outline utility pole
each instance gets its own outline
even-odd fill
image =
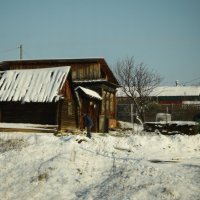
[[[22,45],[19,46],[20,52],[20,60],[22,60],[23,49]]]
[[[134,111],[133,104],[131,104],[131,123],[133,127],[132,131],[133,130],[134,132]]]

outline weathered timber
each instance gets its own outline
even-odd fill
[[[144,125],[144,130],[148,132],[153,132],[157,131],[162,134],[168,135],[181,134],[193,135],[198,134],[198,124],[194,122],[184,121],[186,122],[169,121],[171,122],[145,122]]]

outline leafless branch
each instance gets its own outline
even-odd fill
[[[133,57],[128,57],[126,58],[118,61],[116,65],[115,74],[122,87],[123,92],[129,97],[131,98],[136,106],[136,107],[141,119],[144,121],[143,111],[142,111],[144,106],[148,103],[150,98],[149,97],[151,92],[159,85],[161,81],[161,77],[156,73],[152,70],[151,70],[143,63],[136,65]]]

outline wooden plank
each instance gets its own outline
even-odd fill
[[[0,132],[22,132],[27,133],[25,132],[30,133],[30,132],[35,133],[54,133],[58,132],[57,128],[56,130],[52,129],[33,129],[29,128],[31,129],[23,128],[24,129],[20,128],[22,129],[16,128],[0,128]]]

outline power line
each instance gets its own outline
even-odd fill
[[[198,77],[196,78],[191,80],[184,83],[185,84],[187,84],[195,81],[200,79],[200,77]]]
[[[4,53],[8,53],[9,52],[18,50],[19,54],[17,55],[19,55],[19,59],[21,60],[24,59],[24,56],[28,58],[32,58],[31,57],[23,47],[22,43],[20,46],[19,44],[19,46],[15,48],[9,49],[2,51],[0,51],[0,54]]]
[[[5,53],[13,51],[19,48],[19,47],[15,48],[9,49],[1,51],[0,52],[1,53]]]

